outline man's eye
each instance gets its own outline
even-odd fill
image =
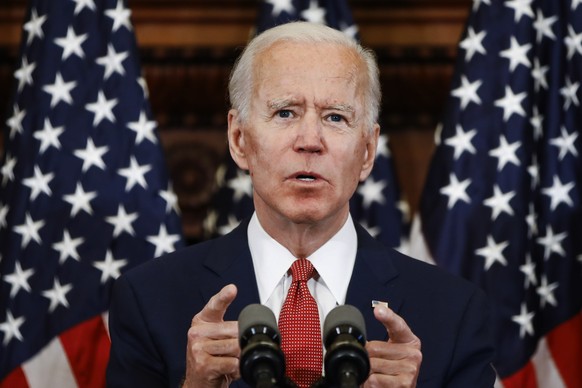
[[[340,122],[344,120],[343,116],[342,116],[338,114],[332,114],[328,116],[329,120],[333,122]]]
[[[289,110],[281,110],[277,112],[277,115],[281,118],[288,118],[292,117],[292,112]]]

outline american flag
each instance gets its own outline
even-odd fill
[[[23,30],[19,61],[16,65],[13,100],[4,133],[6,137],[0,179],[0,387],[103,387],[109,348],[106,319],[112,282],[124,271],[140,263],[174,249],[183,244],[176,197],[169,182],[155,123],[152,119],[145,82],[141,75],[130,11],[123,0],[39,0],[30,2]]]
[[[582,387],[582,381],[582,215],[582,161],[580,156],[582,124],[581,90],[582,72],[582,0],[475,0],[459,47],[457,65],[441,128],[437,135],[437,146],[421,201],[421,228],[429,251],[437,264],[478,284],[486,291],[493,305],[498,353],[494,365],[500,378],[497,385],[508,387]]]
[[[370,233],[390,247],[403,247],[406,242],[403,238],[408,236],[408,203],[400,198],[400,193],[394,173],[387,134],[380,135],[377,157],[371,176],[364,182],[360,184],[350,203],[350,208],[353,218],[364,226]],[[292,21],[301,20],[325,24],[342,31],[355,40],[359,39],[358,29],[355,24],[347,1],[329,0],[264,0],[260,4],[257,27],[258,33],[272,27]],[[205,230],[208,236],[223,235],[233,229],[242,219],[251,215],[253,211],[252,186],[249,175],[239,169],[229,156],[227,162],[217,171],[217,190],[213,200],[213,204],[205,220]]]

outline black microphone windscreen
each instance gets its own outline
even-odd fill
[[[366,328],[363,316],[357,308],[351,305],[340,305],[331,310],[325,319],[324,324],[324,338],[327,338],[337,327],[345,325],[355,327],[366,338]]]
[[[250,327],[261,325],[274,329],[278,334],[278,327],[274,313],[266,306],[259,304],[251,304],[244,308],[239,315],[238,319],[239,335],[241,335],[247,331]]]

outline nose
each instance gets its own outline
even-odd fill
[[[324,148],[325,148],[322,127],[320,120],[316,117],[311,117],[317,115],[305,115],[297,130],[294,146],[295,152],[321,153]]]

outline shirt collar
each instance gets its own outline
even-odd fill
[[[308,258],[312,263],[323,281],[336,299],[337,304],[344,304],[355,261],[357,246],[357,234],[350,214],[342,227],[334,236]],[[265,303],[287,272],[291,265],[296,259],[287,249],[267,234],[261,225],[255,212],[251,219],[247,230],[249,246],[252,258],[261,303]]]

